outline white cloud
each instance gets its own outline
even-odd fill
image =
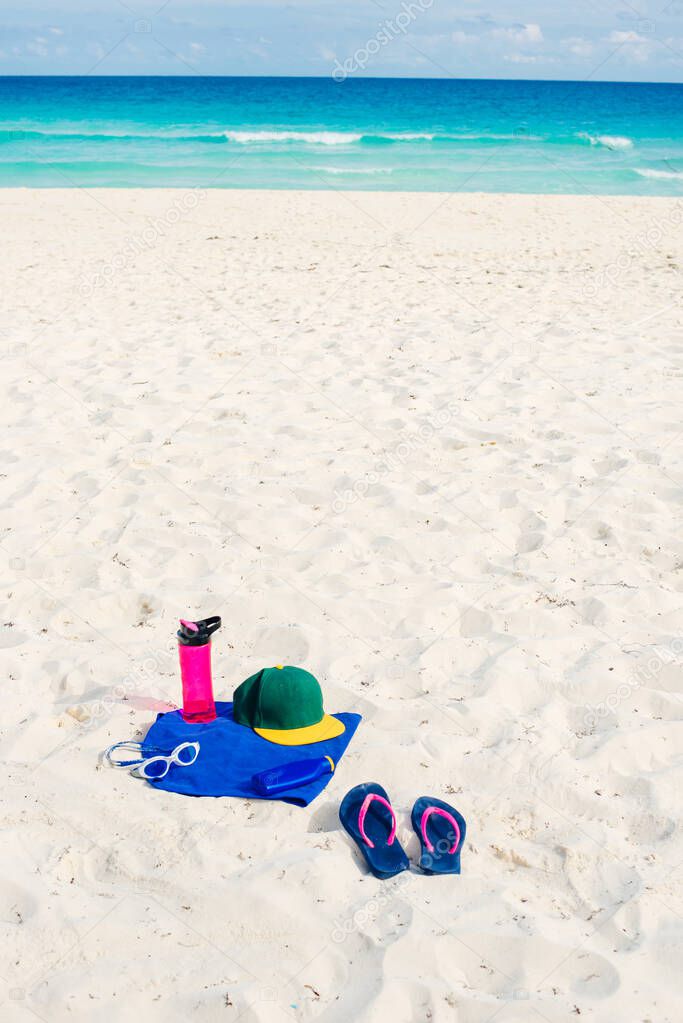
[[[632,30],[625,31],[614,30],[608,38],[608,42],[624,47],[624,52],[634,61],[638,63],[643,63],[647,62],[652,51],[653,46],[651,40]]]
[[[556,58],[544,55],[537,55],[519,54],[515,53],[515,54],[506,55],[502,58],[507,62],[518,64],[556,63]]]
[[[515,6],[502,0],[484,6],[477,0],[425,1],[419,23],[408,25],[406,36],[425,56],[398,41],[385,51],[383,70],[378,65],[372,73],[414,74],[417,62],[423,74],[441,76],[446,69],[473,77],[525,76],[530,77],[580,77],[601,61],[599,77],[629,80],[681,79],[675,69],[676,51],[683,51],[680,18],[676,22],[674,7],[657,14],[656,25],[634,13],[628,2],[606,19],[599,5],[532,4]],[[393,19],[404,0],[393,0],[383,16],[376,0],[342,4],[350,16],[340,19],[335,5],[305,0],[286,0],[267,0],[260,7],[238,0],[175,0],[158,17],[159,40],[192,64],[214,73],[260,73],[268,65],[273,73],[296,74],[320,73],[321,61],[331,63],[353,53],[366,39],[372,39],[383,19]],[[4,74],[26,73],[27,65],[48,73],[83,72],[84,59],[93,64],[107,56],[102,71],[114,74],[139,69],[140,73],[168,72],[156,47],[141,44],[138,33],[106,54],[138,19],[126,13],[117,0],[94,0],[85,5],[94,17],[85,24],[75,11],[79,4],[53,4],[38,0],[24,0],[19,6],[35,13],[14,27],[0,44],[6,55],[1,67]],[[144,17],[143,9],[162,0],[125,0]],[[417,9],[422,0],[406,0],[404,6]],[[67,57],[58,47],[68,45]],[[99,37],[103,46],[91,45]],[[683,0],[674,0],[678,9]]]
[[[614,30],[609,37],[610,42],[621,44],[630,43],[647,43],[648,41],[645,37],[632,30],[626,31]]]
[[[508,39],[518,44],[534,44],[542,42],[544,37],[541,29],[539,25],[534,23],[516,25],[511,27],[494,29],[492,33],[496,37]]]
[[[579,57],[588,57],[592,55],[594,51],[594,45],[588,40],[582,37],[572,37],[562,40],[562,45],[572,54]]]
[[[26,44],[26,51],[34,55],[44,57],[48,55],[48,51],[46,45],[46,39],[43,37],[35,37],[34,39]]]
[[[533,23],[525,25],[523,30],[520,34],[522,38],[526,41],[534,43],[543,41],[543,34],[539,25]]]

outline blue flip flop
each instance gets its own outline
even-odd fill
[[[420,866],[426,874],[461,874],[460,856],[466,833],[466,822],[460,813],[450,805],[434,797],[418,797],[413,807],[411,815],[412,825],[420,840],[421,848]]]
[[[354,787],[346,795],[340,804],[339,817],[344,828],[357,844],[374,876],[384,880],[409,868],[409,862],[405,852],[396,837],[396,818],[387,793],[380,784],[369,782]]]

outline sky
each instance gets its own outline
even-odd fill
[[[79,0],[0,0],[0,74],[45,75],[285,75],[405,77],[516,78],[683,82],[683,0],[493,0],[489,3],[443,0],[269,0]]]

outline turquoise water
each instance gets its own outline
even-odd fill
[[[605,83],[379,79],[248,78],[0,77],[0,186],[153,186],[514,192],[535,193],[683,195],[683,85]]]

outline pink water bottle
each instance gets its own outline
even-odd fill
[[[221,617],[216,616],[195,622],[180,620],[180,628],[177,633],[183,694],[183,709],[182,714],[185,721],[194,723],[211,721],[216,718],[216,714],[212,685],[211,662],[211,636],[221,625]]]

